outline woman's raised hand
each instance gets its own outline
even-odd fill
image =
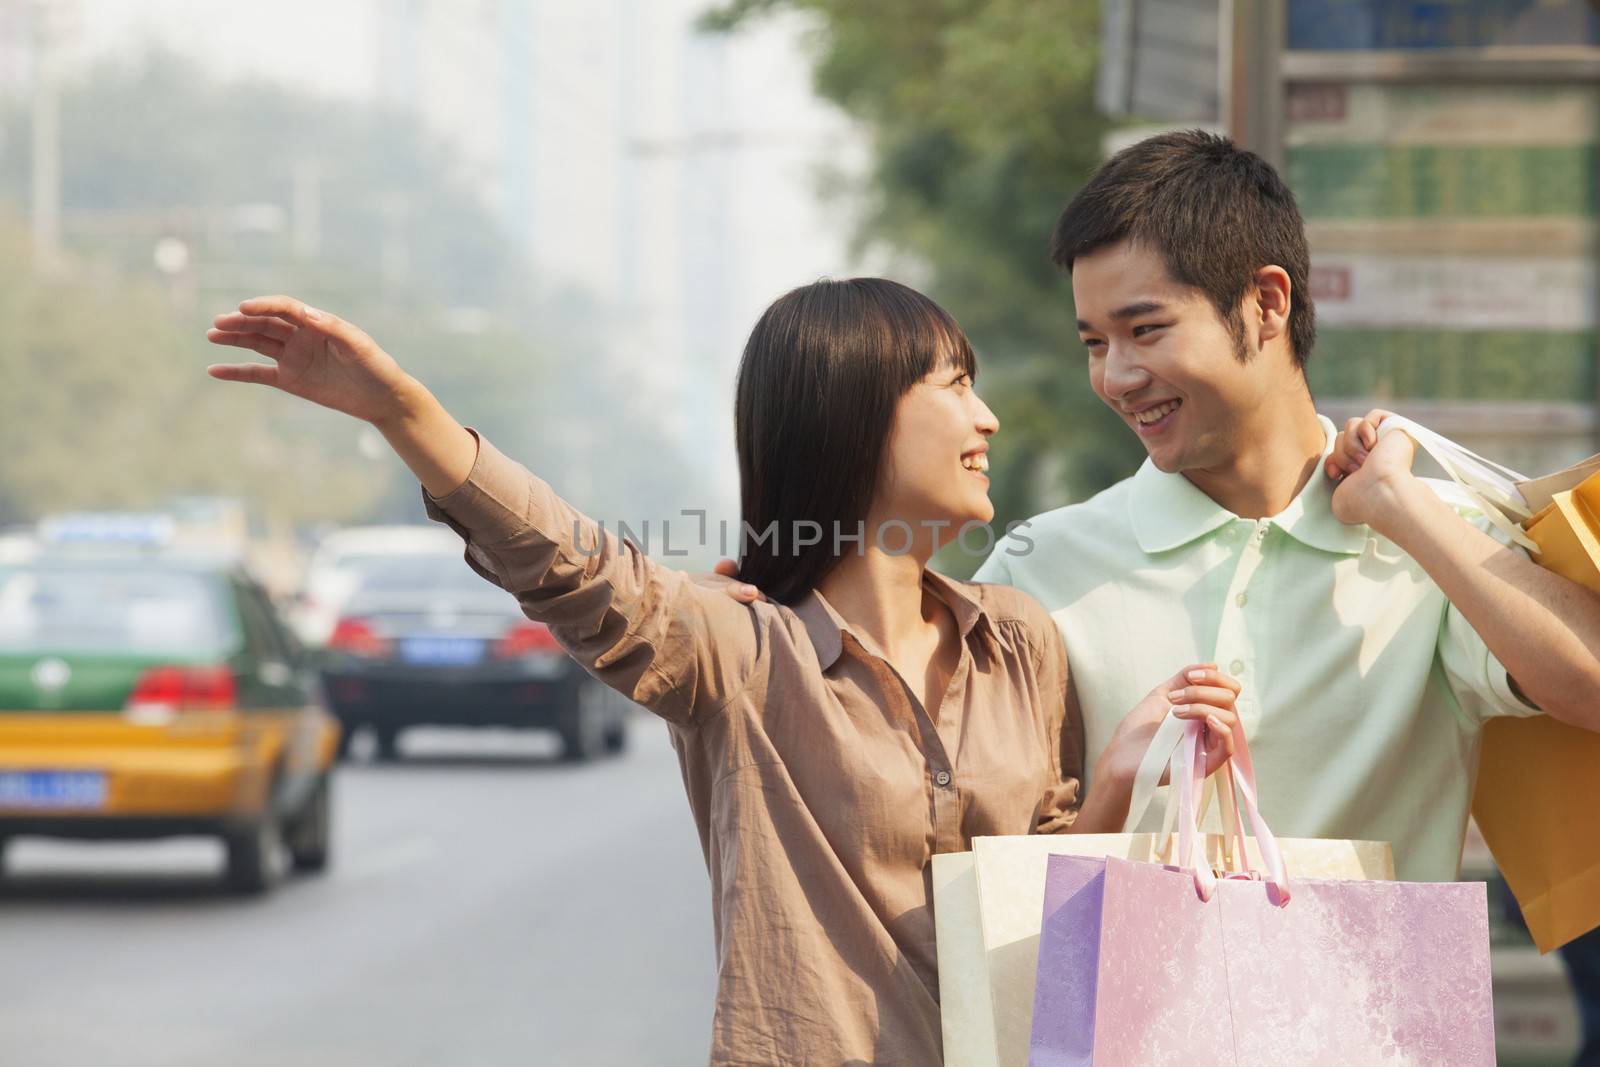
[[[216,379],[266,385],[377,425],[404,413],[404,398],[412,380],[370,336],[354,325],[281,294],[242,301],[238,310],[217,316],[206,337],[211,343],[248,349],[269,358],[273,363],[215,364],[207,372]]]
[[[369,422],[377,428],[432,496],[441,498],[465,483],[478,455],[478,439],[461,426],[416,379],[409,376],[364,330],[288,296],[269,296],[242,301],[238,311],[218,316],[207,336],[212,343],[248,349],[269,358],[273,363],[216,364],[207,370],[216,379],[266,385]]]
[[[1214,773],[1235,751],[1234,731],[1239,722],[1235,704],[1241,689],[1240,683],[1211,664],[1196,664],[1185,668],[1156,687],[1131,710],[1114,732],[1109,748],[1114,751],[1113,772],[1123,774],[1131,782],[1160,723],[1168,715],[1205,722],[1206,774]],[[1165,775],[1160,784],[1167,784]]]

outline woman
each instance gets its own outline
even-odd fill
[[[769,592],[774,601],[740,605],[713,583],[670,570],[599,530],[540,481],[455,420],[362,330],[284,296],[253,299],[217,319],[208,339],[268,355],[275,363],[212,366],[221,380],[266,384],[372,423],[422,482],[427,512],[463,536],[469,565],[510,592],[594,675],[669,722],[712,881],[719,978],[712,1063],[938,1063],[941,1057],[929,857],[967,848],[973,835],[1120,830],[1135,769],[1154,726],[1171,710],[1218,725],[1211,766],[1226,758],[1238,686],[1205,665],[1194,686],[1179,674],[1135,708],[1094,771],[1095,789],[1079,804],[1081,724],[1068,718],[1067,659],[1056,629],[1038,604],[1013,589],[950,580],[927,569],[928,558],[967,523],[991,520],[985,452],[998,423],[973,390],[974,356],[958,325],[929,299],[891,281],[862,279],[806,285],[774,302],[753,330],[738,372],[736,417],[744,526],[740,576]]]

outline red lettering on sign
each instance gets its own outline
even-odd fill
[[[1352,290],[1351,269],[1346,266],[1314,266],[1310,273],[1309,286],[1313,300],[1334,302],[1350,300]]]

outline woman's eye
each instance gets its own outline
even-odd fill
[[[962,374],[955,379],[951,384],[955,386],[969,387],[973,384],[970,375]]]
[[[1084,339],[1082,343],[1092,352],[1099,348],[1104,346],[1104,341],[1097,339]]]

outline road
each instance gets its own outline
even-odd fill
[[[552,741],[536,735],[432,731],[405,738],[409,759],[391,766],[358,761],[341,767],[336,785],[334,867],[324,876],[294,879],[268,898],[241,901],[218,892],[221,846],[201,840],[103,845],[23,839],[14,845],[0,890],[0,1067],[434,1067],[703,1065],[707,1057],[714,976],[707,879],[672,751],[662,725],[643,716],[632,724],[626,755],[578,768],[554,762]],[[1558,962],[1528,949],[1497,951],[1497,1022],[1507,1067],[1568,1063],[1578,1024]]]
[[[707,876],[672,752],[662,725],[643,718],[632,725],[627,755],[583,767],[560,765],[542,736],[430,733],[406,739],[413,757],[396,765],[352,764],[341,768],[336,785],[335,866],[324,876],[297,878],[263,900],[233,900],[216,890],[221,848],[202,839],[103,845],[24,839],[14,844],[0,892],[0,1063],[10,1067],[284,1067],[705,1064],[715,976]]]

